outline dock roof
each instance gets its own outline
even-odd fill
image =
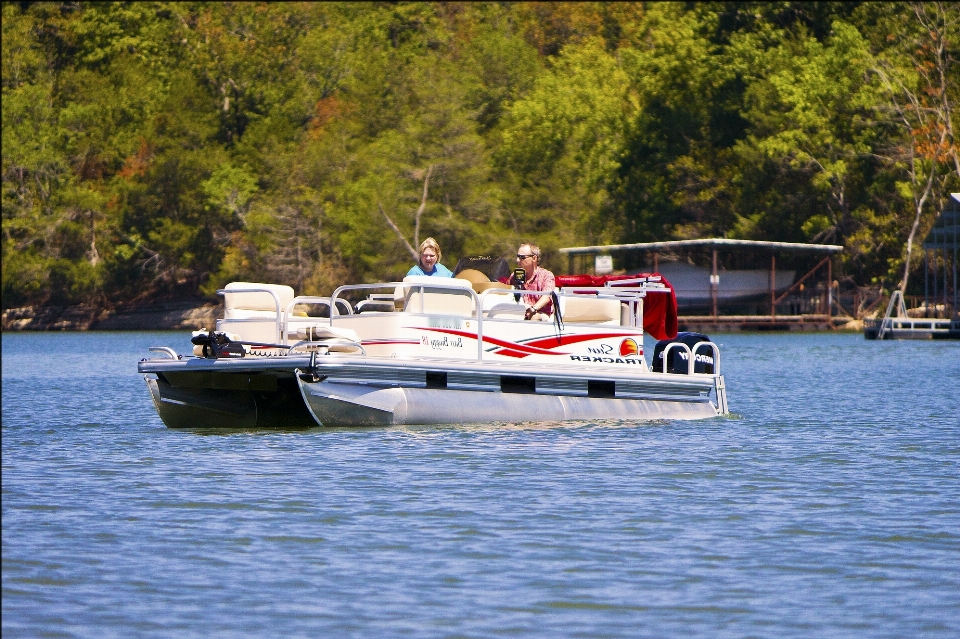
[[[604,245],[560,248],[558,252],[570,255],[626,251],[656,252],[700,247],[720,249],[768,250],[774,252],[816,253],[831,254],[842,252],[844,247],[840,245],[758,241],[720,238],[642,243]]]

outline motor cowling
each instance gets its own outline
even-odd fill
[[[696,348],[697,344],[711,341],[709,337],[703,334],[692,332],[679,332],[674,339],[658,341],[655,346],[651,363],[651,371],[656,372],[663,372],[663,363],[664,353],[668,345],[672,343],[681,343],[686,345],[694,355],[694,373],[714,374],[714,350],[709,347]],[[667,373],[687,374],[689,353],[681,347],[675,347],[669,350],[667,366]]]

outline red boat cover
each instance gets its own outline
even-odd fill
[[[632,275],[603,275],[599,276],[583,275],[559,275],[554,278],[557,287],[572,287],[581,286],[600,287],[604,286],[609,282],[653,276],[660,277],[662,284],[668,289],[665,293],[652,292],[645,297],[643,306],[644,310],[643,325],[644,331],[659,340],[676,338],[678,328],[677,304],[675,292],[671,284],[662,276],[658,273],[640,273]]]

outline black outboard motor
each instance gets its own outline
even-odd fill
[[[711,341],[708,336],[693,332],[679,332],[673,340],[661,340],[657,342],[654,349],[653,358],[650,365],[653,372],[662,373],[664,352],[668,344],[679,342],[687,345],[694,354],[694,373],[714,374],[714,350],[709,347],[702,347],[696,350],[696,344]],[[673,347],[668,354],[667,373],[687,374],[688,370],[688,353],[682,347]]]
[[[205,334],[199,332],[191,338],[191,342],[195,345],[202,347],[202,356],[206,358],[229,358],[244,357],[246,353],[242,344],[233,341],[222,332],[209,331]]]

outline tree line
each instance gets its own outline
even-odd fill
[[[106,306],[164,297],[210,295],[231,280],[283,282],[304,294],[325,294],[341,283],[401,278],[412,262],[411,250],[428,235],[437,238],[447,259],[465,255],[511,255],[520,241],[537,241],[549,257],[556,247],[711,237],[844,244],[839,271],[853,283],[908,287],[921,262],[918,246],[950,191],[960,190],[960,170],[953,107],[957,99],[957,3],[791,2],[611,3],[488,2],[390,3],[22,2],[2,5],[2,307],[88,303]]]

